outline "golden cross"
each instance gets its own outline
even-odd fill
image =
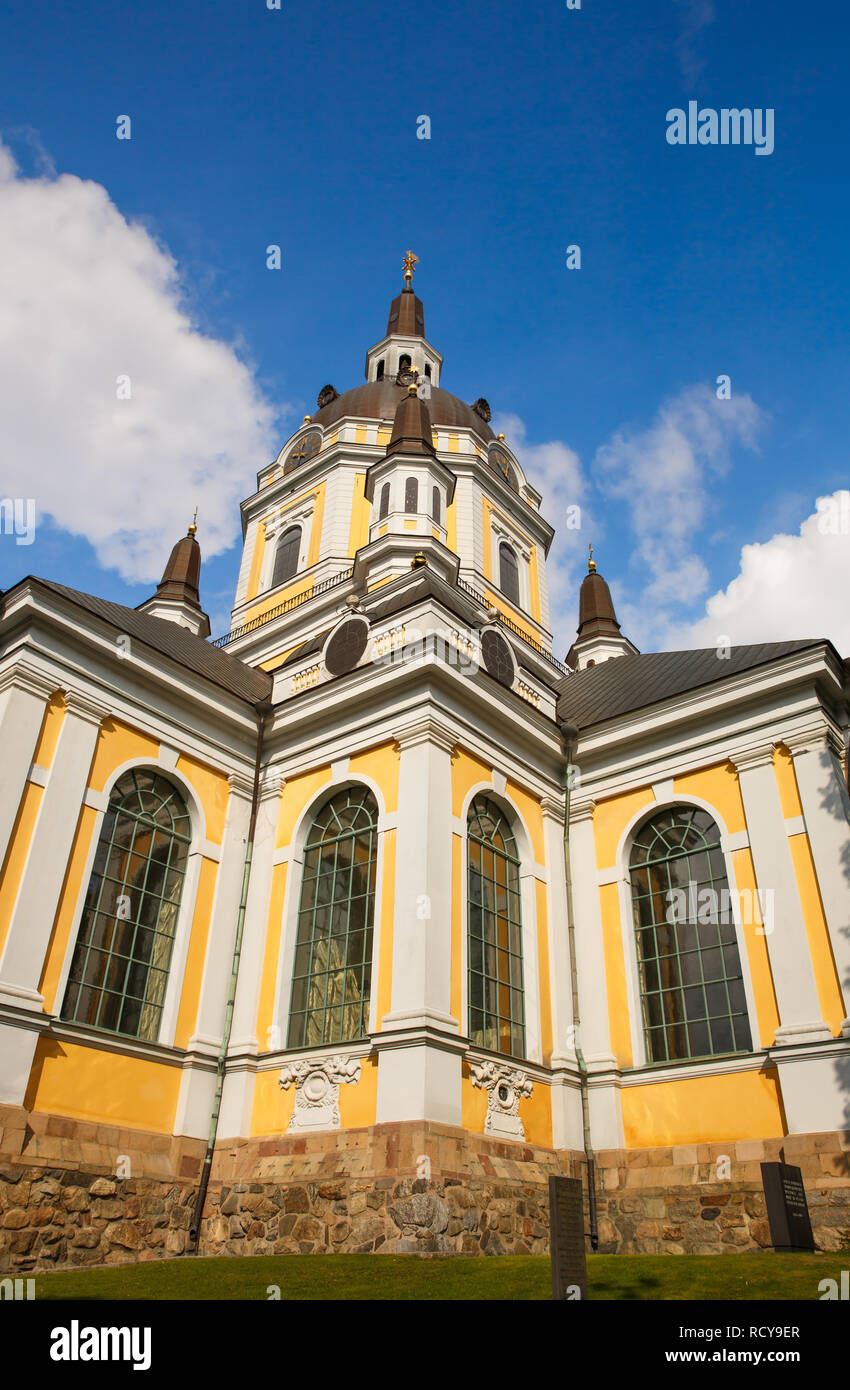
[[[408,281],[412,281],[416,265],[420,259],[409,249],[404,259],[404,278]]]

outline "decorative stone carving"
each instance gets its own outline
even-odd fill
[[[521,1069],[489,1060],[471,1063],[470,1069],[473,1085],[488,1091],[488,1108],[484,1133],[515,1139],[525,1139],[524,1129],[518,1113],[520,1098],[532,1096],[533,1083]]]
[[[341,1055],[298,1059],[282,1067],[279,1082],[283,1089],[295,1085],[295,1104],[288,1130],[328,1130],[341,1128],[338,1105],[339,1085],[356,1083],[361,1076],[361,1060]]]
[[[489,404],[485,398],[478,398],[473,404],[471,408],[488,424],[491,419],[491,409]]]

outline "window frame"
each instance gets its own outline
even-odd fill
[[[600,874],[599,882],[617,882],[621,937],[626,965],[626,989],[632,1057],[631,1069],[676,1070],[683,1068],[704,1068],[723,1071],[731,1063],[738,1066],[749,1058],[757,1058],[763,1052],[748,952],[740,908],[740,900],[732,853],[734,849],[748,846],[747,831],[731,834],[722,816],[714,805],[695,795],[673,795],[672,782],[657,785],[657,800],[634,814],[622,831],[616,854],[616,868]],[[713,820],[719,833],[719,841],[724,860],[727,884],[731,897],[731,914],[734,925],[751,1039],[751,1051],[704,1055],[700,1057],[654,1062],[649,1057],[643,1017],[637,936],[634,925],[630,862],[634,841],[646,822],[661,812],[682,809],[703,809]]]

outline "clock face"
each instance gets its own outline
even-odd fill
[[[489,463],[499,471],[513,490],[518,492],[518,483],[515,472],[506,454],[501,449],[494,449],[490,451],[489,458]]]
[[[284,464],[284,475],[301,466],[314,457],[320,451],[322,442],[322,435],[318,430],[309,432],[298,441],[290,452]]]

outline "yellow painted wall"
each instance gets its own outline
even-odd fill
[[[361,776],[368,776],[377,784],[384,799],[386,812],[390,814],[398,810],[398,790],[400,754],[393,740],[357,753],[350,758],[348,775],[355,779]]]
[[[277,970],[281,945],[287,864],[274,865],[266,931],[266,940],[259,995],[257,1019],[257,1035],[260,1051],[274,1051],[285,1045],[284,1038],[276,1042],[269,1035],[273,1024]],[[288,1024],[288,1016],[284,1021],[284,1030]]]
[[[227,777],[224,773],[216,770],[183,753],[177,760],[176,768],[190,783],[194,789],[203,809],[206,823],[206,838],[215,844],[220,845],[222,841],[229,794],[229,787]]]
[[[65,707],[61,692],[56,692],[47,702],[41,728],[32,759],[34,764],[47,768],[51,766],[65,716]]]
[[[59,980],[74,922],[74,916],[83,886],[83,878],[97,814],[93,808],[84,805],[80,813],[50,939],[43,966],[39,989],[45,999],[44,1008],[47,1013],[58,1011],[60,1002],[57,998]]]
[[[807,833],[789,837],[788,842],[792,857],[802,906],[822,1017],[829,1025],[834,1035],[840,1036],[842,1022],[846,1014],[840,982],[834,959],[818,885],[815,868]]]
[[[615,797],[598,802],[593,813],[593,823],[597,868],[602,869],[615,867],[617,850],[626,826],[633,817],[644,808],[656,804],[652,789],[647,787]]]
[[[764,1047],[772,1045],[779,1020],[766,937],[759,929],[761,923],[752,855],[749,847],[733,852],[731,856],[738,893],[748,892],[753,909],[750,922],[743,922],[743,932],[749,967],[756,1012],[760,1045]]]
[[[793,759],[789,750],[783,746],[774,750],[773,761],[774,771],[778,785],[783,818],[794,818],[802,815],[802,808],[793,765]]]
[[[376,1027],[380,1032],[384,1015],[390,1012],[391,1004],[394,901],[394,892],[396,861],[396,829],[385,831],[383,838],[383,859],[382,882],[380,886],[380,911],[379,956],[377,974],[377,986]]]
[[[172,1134],[181,1079],[181,1068],[108,1050],[41,1038],[38,1043],[25,1105],[34,1110],[160,1133]]]
[[[246,599],[253,599],[258,593],[266,541],[266,522],[260,521],[257,526],[246,594]]]
[[[447,508],[446,515],[446,545],[453,553],[457,554],[457,521],[456,502],[454,498]]]
[[[340,1123],[343,1128],[358,1128],[372,1125],[376,1123],[377,1098],[378,1060],[374,1058],[362,1058],[361,1063],[361,1076],[356,1083],[339,1085],[339,1103]]]
[[[737,774],[731,763],[725,762],[709,768],[696,771],[674,779],[674,795],[679,796],[692,795],[703,799],[716,810],[724,821],[730,834],[738,833],[747,827]]]
[[[519,1115],[523,1125],[526,1142],[548,1148],[552,1147],[551,1093],[550,1087],[534,1082],[532,1096],[520,1098]],[[488,1101],[487,1090],[473,1085],[468,1064],[465,1060],[462,1064],[462,1127],[473,1133],[484,1134]]]
[[[281,801],[276,842],[276,847],[281,848],[288,845],[291,841],[298,819],[309,802],[331,778],[331,769],[329,764],[287,780],[284,786]]]
[[[537,546],[532,545],[530,549],[529,574],[530,578],[530,595],[531,615],[536,623],[541,624],[541,613],[538,558]]]
[[[175,1046],[185,1048],[196,1030],[201,988],[205,961],[208,948],[210,923],[218,866],[215,861],[203,857],[201,866],[175,1035]]]
[[[782,1137],[786,1132],[776,1072],[747,1071],[719,1076],[695,1078],[623,1088],[621,1094],[625,1141],[628,1148]]]
[[[452,757],[452,815],[459,818],[462,814],[464,802],[473,786],[482,782],[490,783],[492,776],[492,768],[464,749],[458,748]]]
[[[282,1088],[279,1084],[280,1070],[276,1069],[258,1071],[255,1078],[250,1132],[252,1136],[280,1135],[286,1132],[294,1109],[295,1087]]]
[[[545,856],[542,813],[539,800],[508,778],[506,782],[506,795],[517,807],[531,839],[535,861],[541,865],[545,864]]]
[[[540,1006],[542,1053],[544,1064],[550,1064],[552,1052],[552,1000],[551,996],[548,930],[547,895],[546,885],[536,879],[537,942],[538,952],[538,981]]]
[[[522,612],[513,606],[500,591],[494,591],[485,587],[485,602],[497,608],[497,610],[534,642],[540,642],[540,634],[523,616]]]
[[[371,507],[365,496],[365,487],[366,477],[365,473],[356,473],[354,483],[348,551],[348,555],[353,558],[358,550],[367,544]]]
[[[33,783],[27,783],[19,806],[0,876],[0,951],[4,945],[21,881],[44,790]]]
[[[95,791],[104,791],[116,768],[131,760],[156,762],[159,756],[160,745],[157,740],[110,717],[103,724],[98,735],[88,786]]]
[[[633,1065],[626,973],[617,883],[599,888],[602,930],[609,1017],[609,1033],[612,1051],[622,1067]]]

